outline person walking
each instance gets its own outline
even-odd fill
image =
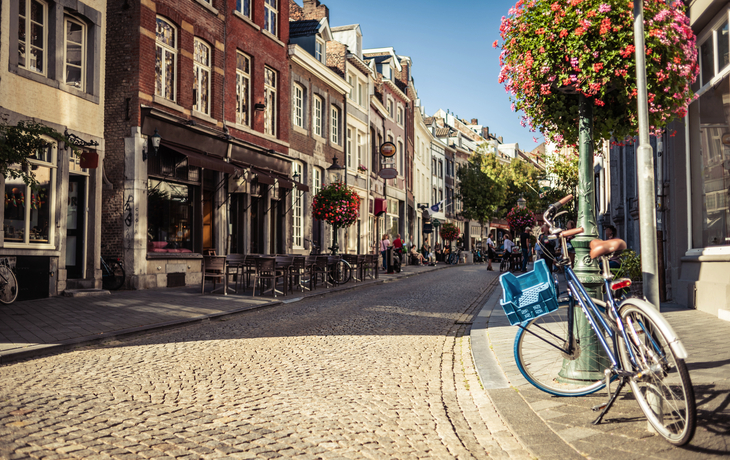
[[[493,271],[492,264],[492,259],[496,256],[495,250],[495,246],[494,242],[492,238],[494,236],[494,232],[490,232],[490,233],[487,239],[487,258],[488,264],[487,271]]]
[[[387,260],[387,251],[391,244],[389,240],[389,234],[384,234],[382,239],[380,243],[380,250],[382,257],[382,269],[386,272],[388,267]]]
[[[551,274],[553,270],[553,262],[555,259],[555,248],[554,241],[549,238],[549,226],[546,224],[541,227],[541,233],[538,239],[541,245],[542,255],[543,260],[545,260],[548,269]]]
[[[515,269],[512,266],[513,254],[514,244],[511,238],[510,233],[505,233],[503,244],[504,248],[504,252],[503,257],[507,258],[507,260],[510,265],[509,271]]]
[[[527,226],[523,231],[520,236],[520,243],[522,251],[522,261],[521,270],[523,273],[527,271],[526,268],[527,268],[528,258],[530,254],[530,250],[531,246],[530,241],[530,237],[531,227]]]
[[[396,234],[396,237],[393,242],[393,249],[394,257],[398,257],[401,264],[402,266],[403,261],[402,257],[403,241],[400,234]]]

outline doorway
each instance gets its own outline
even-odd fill
[[[69,175],[67,213],[67,218],[66,261],[67,279],[79,279],[84,277],[84,263],[86,200],[86,177],[77,175]]]

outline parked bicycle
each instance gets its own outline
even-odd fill
[[[9,259],[7,258],[0,258],[0,303],[9,304],[15,301],[18,294],[18,286],[17,279],[10,266]]]
[[[452,250],[449,254],[446,262],[449,264],[458,264],[458,263],[460,259],[461,250],[459,248],[455,248],[457,249]]]
[[[124,284],[125,278],[125,271],[119,259],[105,259],[102,255],[101,259],[102,281],[102,285],[104,289],[113,290],[117,290]]]
[[[515,360],[522,375],[538,389],[557,396],[583,396],[607,387],[608,401],[592,409],[601,413],[592,424],[599,424],[627,383],[652,427],[671,444],[684,445],[692,439],[696,424],[696,404],[692,385],[685,361],[687,353],[676,334],[656,308],[645,300],[630,298],[619,302],[612,293],[631,284],[629,279],[614,279],[609,267],[609,258],[612,253],[626,248],[626,243],[621,239],[597,240],[591,242],[590,258],[600,260],[605,292],[604,301],[591,298],[573,271],[568,257],[557,259],[556,263],[564,269],[569,297],[567,305],[559,306],[551,274],[543,260],[535,262],[535,270],[520,276],[505,272],[500,278],[504,293],[502,304],[512,324],[519,326],[514,345]],[[566,255],[566,238],[583,232],[582,228],[564,231],[554,226],[553,221],[559,208],[573,198],[569,196],[548,207],[543,217],[550,227],[552,236],[558,238]],[[611,383],[618,379],[617,389],[611,392]]]

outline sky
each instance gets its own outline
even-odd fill
[[[481,125],[489,127],[490,133],[503,137],[504,143],[518,143],[521,149],[530,151],[544,140],[540,133],[533,133],[520,125],[519,114],[511,111],[511,103],[503,85],[498,83],[500,48],[492,48],[492,43],[499,38],[499,28],[502,16],[506,16],[517,0],[452,0],[448,2],[431,0],[370,0],[366,2],[355,0],[319,0],[328,7],[331,27],[359,24],[363,35],[363,48],[393,47],[398,55],[410,56],[413,64],[412,74],[418,94],[428,117],[440,109],[446,110],[467,121],[476,118]],[[301,6],[303,0],[296,0]]]

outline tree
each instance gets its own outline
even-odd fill
[[[496,217],[505,200],[507,177],[504,166],[499,163],[495,155],[485,153],[486,146],[482,145],[477,150],[469,159],[468,163],[457,171],[458,182],[457,195],[461,201],[464,209],[460,213],[465,219],[478,221],[482,227]]]
[[[7,124],[7,116],[0,118],[0,174],[15,179],[21,178],[29,186],[36,186],[37,182],[28,159],[34,157],[38,151],[48,146],[48,141],[44,136],[55,140],[71,147],[75,154],[77,149],[69,143],[66,137],[46,125],[30,120],[21,120],[15,126]]]
[[[533,165],[525,161],[515,158],[510,163],[506,170],[507,178],[507,207],[514,205],[520,197],[525,197],[527,208],[534,209],[540,209],[543,207],[537,191],[539,186],[538,181],[540,173]]]
[[[555,202],[569,194],[577,194],[579,155],[574,149],[562,149],[549,155],[546,162],[546,175],[553,181],[553,187],[549,190],[545,192],[543,200],[543,208],[545,208],[550,204]],[[569,210],[569,216],[575,217],[576,199],[567,204],[565,209]]]

